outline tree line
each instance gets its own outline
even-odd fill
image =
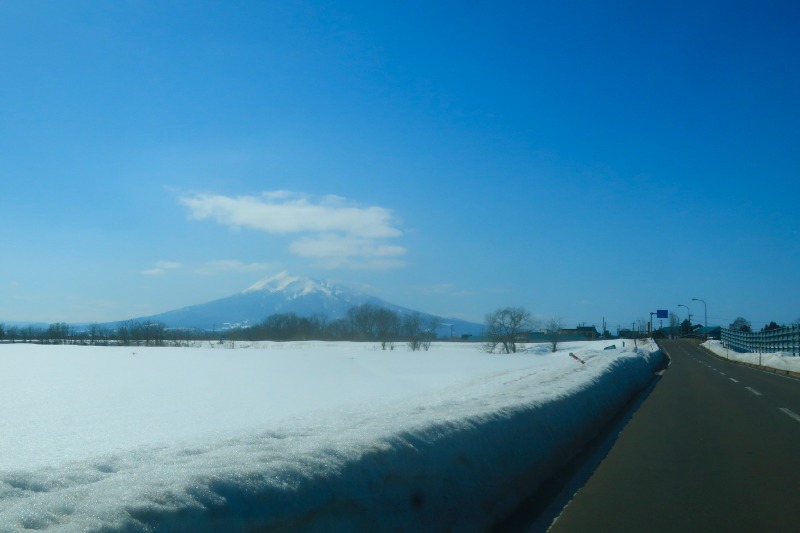
[[[397,343],[405,343],[412,350],[428,350],[440,324],[437,319],[416,312],[401,313],[372,304],[363,304],[349,309],[345,317],[332,320],[321,314],[302,316],[292,312],[273,314],[254,326],[215,332],[185,328],[168,328],[163,323],[131,320],[108,327],[94,324],[81,328],[72,327],[65,323],[54,323],[45,328],[6,326],[0,323],[0,341],[64,344],[147,346],[181,345],[194,341],[297,341],[314,340],[378,342],[383,350],[392,350]],[[528,311],[520,307],[505,307],[487,315],[484,347],[487,352],[516,353],[518,344],[528,342],[530,332],[537,324]],[[552,318],[544,324],[553,352],[557,349],[562,324],[560,319]]]
[[[392,310],[372,304],[363,304],[349,309],[345,317],[331,320],[320,313],[305,317],[293,313],[273,314],[261,323],[251,327],[232,330],[226,333],[228,339],[255,341],[263,340],[284,341],[317,340],[366,341],[379,342],[383,350],[394,348],[395,343],[404,342],[413,350],[427,350],[436,336],[435,330],[439,325],[437,319],[414,312],[401,314]]]
[[[378,342],[383,350],[392,350],[397,343],[405,343],[412,350],[428,350],[436,336],[435,330],[441,325],[436,318],[416,313],[400,313],[372,304],[362,304],[348,310],[345,317],[332,320],[321,314],[302,316],[292,312],[273,314],[254,326],[215,332],[185,328],[167,328],[164,323],[130,320],[111,327],[94,324],[81,328],[72,327],[63,322],[51,324],[45,328],[6,326],[0,323],[0,341],[13,342],[32,342],[46,344],[66,344],[144,346],[182,345],[196,341],[299,341],[314,340]],[[505,307],[487,315],[484,348],[489,352],[516,353],[520,342],[528,342],[528,334],[536,324],[529,312],[522,307]],[[552,318],[544,324],[550,335],[552,351],[556,350],[562,325],[560,319]]]
[[[754,332],[753,331],[751,322],[743,317],[737,317],[729,326],[730,330],[746,333]],[[780,325],[774,321],[771,321],[760,330],[762,332],[767,332],[789,327],[785,325]],[[800,326],[800,317],[790,324],[793,326]]]
[[[51,324],[46,327],[27,326],[23,327],[0,325],[0,341],[15,342],[33,342],[43,344],[64,344],[150,346],[179,345],[187,342],[204,340],[289,341],[314,340],[371,341],[380,343],[383,350],[393,349],[396,343],[405,343],[413,350],[428,350],[436,335],[435,331],[439,324],[435,318],[415,313],[399,313],[373,304],[363,304],[350,309],[344,318],[330,320],[320,313],[306,317],[291,312],[274,314],[255,326],[216,332],[183,328],[167,328],[164,323],[132,320],[109,327],[96,324],[78,328],[62,322]]]
[[[86,327],[75,327],[63,322],[50,324],[46,327],[26,326],[22,327],[0,324],[0,341],[13,342],[23,342],[43,344],[125,345],[148,346],[164,346],[168,340],[182,340],[194,335],[189,332],[178,330],[168,330],[164,324],[159,322],[142,322],[132,320],[117,324],[115,328],[93,324]]]

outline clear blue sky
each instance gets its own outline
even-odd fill
[[[0,264],[0,320],[107,321],[144,315],[224,297],[281,270],[361,288],[389,301],[433,313],[477,320],[500,306],[522,305],[539,317],[559,316],[567,323],[627,325],[662,307],[685,315],[684,303],[701,322],[705,299],[710,323],[726,325],[741,314],[759,328],[769,320],[787,323],[800,317],[800,217],[798,213],[800,152],[800,8],[793,2],[757,1],[719,2],[493,2],[475,0],[438,2],[285,2],[13,1],[0,4],[0,146],[2,257]]]

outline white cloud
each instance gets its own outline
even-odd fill
[[[210,220],[234,228],[247,228],[278,235],[302,235],[289,245],[289,251],[293,254],[314,260],[319,266],[329,268],[396,268],[406,264],[397,258],[407,253],[405,248],[387,243],[388,239],[398,238],[403,234],[396,226],[391,210],[373,205],[366,207],[354,205],[342,197],[331,195],[319,197],[288,191],[280,190],[263,193],[259,196],[239,196],[233,197],[211,194],[194,194],[182,196],[178,201],[189,209],[189,218],[196,220]]]
[[[407,252],[403,247],[376,243],[372,240],[353,237],[345,237],[333,234],[324,234],[314,237],[305,237],[297,240],[290,245],[290,250],[297,255],[307,257],[352,257],[356,256],[367,257],[395,257],[403,255]]]
[[[401,232],[392,225],[391,211],[381,207],[361,207],[348,205],[343,198],[331,195],[318,198],[286,191],[266,192],[260,196],[244,196],[232,197],[208,194],[197,194],[180,198],[180,203],[189,208],[191,219],[202,220],[211,219],[221,224],[233,227],[244,227],[263,231],[274,234],[288,234],[308,232],[337,232],[367,238],[387,238],[401,236]]]
[[[177,269],[183,266],[181,263],[168,261],[159,261],[155,263],[156,267],[161,269],[168,270]]]
[[[406,265],[403,261],[397,259],[406,253],[406,249],[400,246],[384,244],[368,239],[350,236],[342,236],[334,234],[322,234],[312,237],[303,237],[293,242],[289,248],[290,252],[296,255],[317,260],[318,264],[327,268],[362,268],[381,269],[396,268]]]

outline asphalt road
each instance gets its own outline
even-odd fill
[[[672,340],[661,343],[671,360],[670,367],[621,432],[608,454],[550,528],[552,532],[740,531],[755,532],[800,531],[800,381],[728,363],[715,358],[690,340]]]

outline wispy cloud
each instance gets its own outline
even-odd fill
[[[474,291],[464,290],[466,289],[460,289],[449,283],[440,283],[442,284],[437,284],[418,286],[417,289],[422,295],[436,295],[459,296],[471,296],[475,294]]]
[[[159,261],[155,263],[153,268],[148,269],[141,271],[141,275],[152,276],[160,276],[165,275],[168,271],[177,269],[182,268],[183,265],[181,263],[169,261]]]
[[[229,196],[200,193],[181,196],[179,202],[189,209],[189,217],[194,220],[210,220],[234,228],[247,228],[278,235],[300,235],[289,245],[289,251],[298,256],[313,259],[318,265],[328,268],[395,268],[405,265],[399,258],[406,253],[406,248],[388,243],[389,239],[400,237],[402,233],[395,225],[395,221],[391,211],[383,207],[355,205],[341,197],[331,195],[318,197],[289,191],[272,191],[256,196]]]
[[[153,264],[152,268],[140,271],[141,274],[147,276],[164,276],[171,271],[180,270],[194,274],[205,275],[216,275],[230,273],[240,273],[255,272],[273,270],[280,268],[280,264],[273,262],[255,262],[247,263],[237,260],[224,259],[211,261],[201,265],[187,265],[182,263],[170,261],[159,261]]]
[[[257,272],[271,270],[275,270],[280,267],[277,263],[263,262],[244,263],[237,260],[216,260],[207,263],[195,269],[195,272],[202,275],[214,275],[228,273]]]

